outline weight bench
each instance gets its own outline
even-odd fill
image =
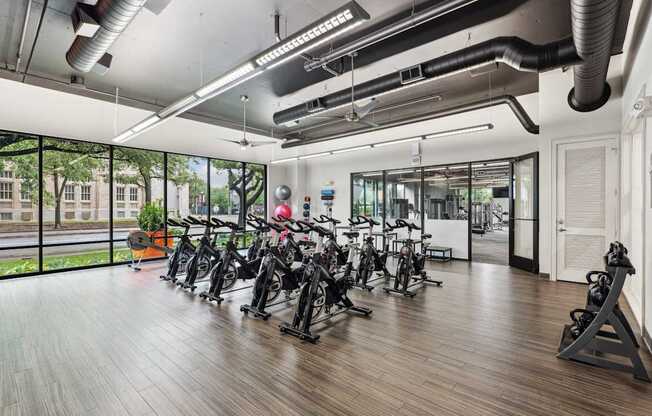
[[[452,260],[452,248],[448,247],[434,246],[429,246],[424,249],[425,254],[427,255],[429,259],[433,260],[437,260],[443,262],[447,262]]]

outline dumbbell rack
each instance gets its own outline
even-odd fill
[[[616,313],[617,303],[627,277],[636,272],[624,252],[610,254],[608,261],[607,271],[614,277],[608,296],[593,320],[577,339],[571,335],[571,324],[566,324],[562,332],[557,358],[575,361],[604,368],[622,371],[633,374],[634,378],[647,382],[651,381],[638,353],[638,344],[627,329],[629,325],[622,313]],[[631,366],[611,359],[608,355],[623,357],[630,360]],[[611,327],[612,331],[603,330],[604,326]]]

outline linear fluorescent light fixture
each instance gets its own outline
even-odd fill
[[[197,98],[194,94],[179,100],[172,104],[166,107],[158,112],[159,117],[164,118],[169,116],[178,114],[179,112],[183,112],[187,106],[189,106],[199,99]]]
[[[249,74],[250,74],[255,70],[255,66],[250,62],[248,62],[217,78],[195,92],[195,95],[201,98],[205,97],[225,86],[236,81],[244,82],[248,78],[244,78]],[[238,84],[233,84],[234,86]]]
[[[420,141],[423,140],[423,137],[419,136],[418,137],[414,137],[402,139],[388,141],[374,144],[373,147],[383,147],[387,146],[400,144],[408,142]]]
[[[291,157],[289,158],[281,159],[272,161],[269,163],[274,164],[279,164],[288,162],[293,161],[295,161],[299,159],[298,157]]]
[[[373,144],[340,149],[327,152],[324,152],[271,161],[270,164],[278,164],[292,161],[309,159],[319,157],[381,147],[408,142],[424,140],[455,135],[490,130],[495,127],[492,123],[473,126],[443,131],[426,135],[386,141]],[[426,171],[434,171],[451,169],[465,167],[461,165],[444,167],[426,169]],[[407,173],[411,173],[415,170],[407,170],[405,171],[400,171],[388,172],[388,175]]]
[[[463,128],[454,129],[430,134],[425,136],[424,139],[431,139],[445,137],[449,136],[482,131],[494,129],[494,125],[490,123],[486,124],[479,125]]]
[[[154,114],[131,128],[131,129],[134,133],[138,133],[159,122],[160,118],[157,114]]]
[[[133,134],[133,131],[131,130],[127,130],[114,138],[113,141],[114,142],[119,143],[123,143],[126,141],[130,139]]]
[[[353,0],[322,19],[305,27],[291,35],[282,41],[262,52],[255,60],[256,64],[260,66],[268,65],[270,69],[292,58],[332,39],[357,26],[370,18],[369,14]]]
[[[140,134],[192,108],[229,90],[242,83],[259,75],[266,70],[279,65],[324,43],[361,24],[370,19],[369,14],[355,1],[350,1],[334,11],[305,27],[237,66],[223,75],[211,81],[195,91],[190,95],[178,100],[159,111],[156,118],[152,123],[142,127],[142,122],[115,137],[112,141],[121,143],[130,140]]]
[[[331,152],[324,152],[322,153],[312,154],[300,156],[297,158],[300,160],[312,159],[313,158],[328,156],[332,154]]]
[[[331,153],[333,154],[337,154],[350,152],[373,148],[372,147],[372,145],[363,145],[365,146],[360,146],[342,149],[332,151]]]

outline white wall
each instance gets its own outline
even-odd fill
[[[552,273],[553,256],[552,249],[554,211],[551,206],[552,154],[553,144],[557,139],[596,136],[612,133],[616,137],[621,125],[621,58],[615,57],[612,61],[609,74],[609,82],[612,88],[612,99],[603,108],[591,113],[577,113],[567,105],[567,95],[573,85],[573,71],[554,70],[540,75],[539,92],[518,98],[532,118],[541,125],[541,134],[537,136],[526,133],[509,109],[503,106],[376,132],[305,147],[286,150],[277,157],[283,157],[320,152],[360,144],[425,134],[445,130],[490,122],[495,125],[494,130],[430,140],[422,143],[422,166],[510,157],[538,151],[540,156],[540,215],[539,260],[541,273]],[[409,167],[411,163],[411,143],[343,154],[288,164],[289,171],[306,170],[305,179],[308,194],[314,199],[318,197],[320,188],[325,182],[334,181],[336,190],[336,199],[333,215],[338,218],[347,218],[350,214],[350,174],[354,172]]]
[[[630,256],[637,270],[637,274],[626,283],[625,294],[639,325],[645,329],[649,341],[650,328],[652,324],[652,255],[650,251],[652,247],[652,165],[652,122],[648,119],[641,127],[641,136],[623,135],[624,149],[621,162],[623,171],[629,173],[624,177],[623,187],[631,190],[631,196],[623,195],[623,206],[629,204],[630,210],[623,213],[623,227],[632,243],[630,250]],[[626,71],[626,83],[624,87],[622,105],[625,118],[633,103],[641,93],[652,96],[652,27],[650,26],[652,5],[648,2],[635,1],[630,19],[625,54],[626,62],[630,65]]]
[[[116,110],[115,104],[0,78],[0,95],[2,102],[0,109],[0,130],[8,130],[104,143],[112,143],[111,139],[115,136],[114,125]],[[235,130],[180,118],[174,118],[161,126],[145,133],[128,142],[128,146],[229,159],[266,163],[271,158],[267,146],[254,149],[240,150],[239,146],[217,140],[218,138],[233,139],[242,137],[242,131]],[[118,131],[127,128],[151,114],[151,112],[121,105],[117,109],[118,119]]]

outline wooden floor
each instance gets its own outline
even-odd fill
[[[430,274],[445,281],[445,288],[428,287],[414,299],[356,292],[355,300],[374,309],[371,318],[341,317],[322,333],[322,340],[315,346],[278,333],[278,318],[289,318],[289,311],[264,322],[244,317],[238,310],[246,294],[218,306],[210,305],[159,280],[160,265],[147,264],[139,274],[118,267],[0,282],[0,415],[375,415],[652,415],[652,385],[634,381],[629,375],[598,369],[554,358],[562,325],[567,321],[569,309],[582,305],[585,294],[584,286],[539,280],[499,266],[458,262],[431,266],[438,269]],[[646,366],[652,371],[652,357],[645,353]]]

